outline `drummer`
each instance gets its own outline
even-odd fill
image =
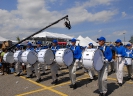
[[[15,66],[16,74],[15,76],[20,76],[21,71],[20,70],[21,62],[17,61],[19,62],[16,62]],[[21,51],[21,46],[18,44],[16,47],[16,51]]]
[[[55,60],[54,61],[50,66],[52,76],[53,82],[50,84],[58,84],[58,66]],[[57,40],[53,40],[51,48],[52,52],[53,50],[54,55],[59,48],[60,50],[60,46],[58,46],[58,41]]]
[[[30,64],[26,64],[27,75],[26,78],[32,78],[33,77],[32,74],[33,66]],[[27,44],[27,49],[25,50],[29,50],[34,51],[34,49],[31,43],[29,41]]]
[[[123,69],[125,61],[125,58],[126,54],[124,46],[122,45],[122,41],[119,39],[118,39],[115,41],[116,45],[116,49],[115,47],[116,51],[117,56],[116,54],[117,57],[116,68],[116,74],[119,86],[122,86],[123,80]]]
[[[126,46],[126,50],[124,51],[126,51],[126,55],[125,58],[131,58],[132,61],[133,56],[133,52],[131,44],[127,44]],[[128,80],[132,79],[131,78],[132,70],[132,62],[131,65],[126,64],[128,73]]]
[[[110,47],[109,47],[105,44],[106,40],[105,37],[99,37],[101,38],[97,38],[99,44],[98,49],[99,49],[103,52],[104,56],[104,63],[103,67],[98,73],[98,85],[100,93],[100,96],[106,96],[107,90],[107,83],[108,69],[109,61],[113,60],[112,59],[112,53]]]
[[[77,88],[76,81],[76,69],[80,60],[82,56],[82,52],[80,48],[80,46],[76,46],[76,39],[74,38],[70,40],[72,41],[71,42],[70,49],[73,50],[74,56],[74,60],[73,64],[68,67],[69,69],[69,75],[71,82],[70,88],[76,89]]]
[[[88,69],[85,70],[89,72],[88,73],[90,77],[89,81],[91,81],[95,79],[95,73],[94,68],[89,68],[91,69],[86,70]],[[89,43],[87,48],[85,49],[93,49],[94,48],[93,43]]]

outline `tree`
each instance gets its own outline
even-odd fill
[[[129,41],[129,42],[133,43],[133,37],[132,35]]]
[[[16,38],[16,39],[19,43],[21,41],[18,35]]]

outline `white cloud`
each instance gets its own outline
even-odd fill
[[[102,30],[97,31],[100,32],[102,32]]]
[[[127,16],[126,12],[122,12],[122,17],[123,17]]]
[[[126,34],[128,32],[125,30],[121,30],[123,31],[117,31],[113,32],[113,35],[118,36],[120,36]]]
[[[32,3],[31,0],[18,0],[17,9],[18,10],[13,10],[9,12],[10,11],[0,9],[0,32],[2,36],[13,39],[14,38],[19,35],[22,39],[23,38],[29,34],[32,34],[29,32],[36,32],[34,31],[44,27],[50,23],[58,19],[67,14],[69,15],[72,25],[80,23],[85,21],[90,22],[106,22],[112,18],[118,12],[115,10],[104,10],[94,13],[88,12],[86,8],[87,7],[89,7],[99,5],[108,5],[110,4],[112,0],[91,0],[87,2],[89,3],[85,2],[82,6],[74,6],[71,8],[61,11],[50,11],[47,9],[46,0],[32,0]],[[64,28],[64,24],[60,23],[54,26],[52,27]],[[48,2],[56,2],[56,0],[51,0]],[[65,1],[61,0],[60,0],[61,4]],[[8,35],[9,34],[11,35]]]

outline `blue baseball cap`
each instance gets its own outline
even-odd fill
[[[36,44],[41,44],[42,46],[42,42],[41,41],[37,41],[39,42],[36,42]]]
[[[87,45],[92,46],[93,46],[93,43],[90,43]]]
[[[74,38],[69,41],[73,42],[76,42],[76,39]]]
[[[127,44],[126,46],[131,46],[131,44]]]
[[[57,44],[59,42],[56,40],[52,40],[54,41],[52,42]]]
[[[116,43],[120,43],[123,42],[119,39],[118,39],[114,42]]]
[[[99,41],[106,41],[105,37],[101,37],[96,39]]]
[[[17,46],[16,44],[16,48],[20,49],[19,48],[21,47],[19,43]]]
[[[31,46],[33,45],[29,42],[28,41],[27,46]]]

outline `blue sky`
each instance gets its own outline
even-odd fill
[[[71,31],[63,27],[63,21],[58,24],[46,30],[46,31],[60,33],[66,34],[77,37],[81,35],[84,37],[88,36],[94,40],[99,37],[102,36],[106,37],[107,41],[114,41],[119,38],[123,40],[124,36],[123,33],[125,33],[126,41],[128,41],[133,34],[132,30],[133,30],[133,0],[0,0],[0,35],[6,38],[15,40],[16,36],[20,36],[20,38],[23,38],[35,32],[44,27],[50,23],[68,14],[71,22],[72,27]]]

